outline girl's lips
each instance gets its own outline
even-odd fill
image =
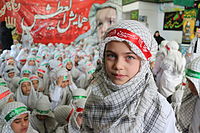
[[[24,128],[23,127],[22,132],[26,133],[24,132],[27,132],[28,128]]]
[[[120,79],[124,77],[126,75],[118,74],[112,74],[116,79]]]

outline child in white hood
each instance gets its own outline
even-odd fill
[[[200,115],[199,117],[200,111],[200,66],[200,57],[196,57],[192,62],[188,64],[186,71],[186,79],[187,79],[185,92],[184,93],[180,109],[178,113],[179,117],[179,118],[177,121],[179,129],[182,133],[187,133],[185,132],[192,133],[199,133],[200,131]]]
[[[166,44],[170,41],[165,40],[163,41],[162,41],[160,45],[158,46],[160,46],[159,50],[156,55],[155,65],[154,66],[152,70],[152,71],[154,75],[157,86],[160,86],[160,78],[162,74],[163,70],[161,69],[161,65],[163,61],[163,60],[167,54],[167,49]]]
[[[17,88],[14,87],[16,86],[14,86],[12,81],[16,76],[17,78],[16,74],[15,69],[13,66],[8,65],[4,70],[3,77],[6,82],[7,82],[8,86],[8,88],[10,88],[13,93],[15,92]]]
[[[4,105],[10,102],[13,102],[14,100],[14,93],[11,92],[9,88],[1,86],[0,89],[0,113],[1,111],[2,110]]]
[[[72,91],[69,86],[70,82],[69,74],[68,74],[66,69],[63,68],[59,70],[57,74],[57,80],[52,83],[50,87],[50,96],[52,103],[51,101],[52,105],[52,109],[54,109],[59,105],[69,105],[70,102],[72,98]]]
[[[57,123],[55,119],[53,118],[55,117],[54,114],[51,109],[51,104],[48,97],[44,95],[37,101],[37,103],[36,107],[33,111],[31,115],[30,124],[31,122],[32,127],[40,133],[53,133],[53,131],[54,131],[56,127],[56,123]]]
[[[42,82],[40,82],[39,77],[36,75],[32,75],[30,78],[31,81],[33,85],[33,88],[36,90],[34,91],[41,92],[43,93],[44,91],[44,86]]]
[[[167,98],[171,96],[175,91],[175,87],[182,82],[183,79],[186,62],[186,60],[184,56],[178,51],[179,47],[178,43],[174,41],[171,41],[166,44],[166,46],[169,48],[168,53],[163,60],[161,66],[162,71],[163,71],[161,76],[160,79],[160,83],[158,87],[159,88],[159,92],[165,97]],[[170,100],[167,101],[171,102]]]
[[[21,75],[20,73],[21,77],[25,77],[29,78],[32,74],[32,70],[28,67],[23,67],[21,71]]]
[[[102,61],[102,69],[96,73],[94,73],[94,78],[87,89],[91,89],[91,92],[87,99],[84,112],[83,113],[83,122],[81,132],[108,132],[119,133],[123,132],[130,133],[140,133],[144,132],[159,133],[178,133],[175,124],[175,116],[172,108],[165,98],[158,92],[154,81],[152,81],[153,75],[150,69],[149,62],[152,56],[151,50],[156,47],[157,43],[152,43],[154,39],[149,30],[140,22],[131,20],[123,20],[109,29],[106,33],[103,40],[100,44],[100,57]]]
[[[92,78],[93,78],[92,74],[94,73],[96,69],[94,65],[90,62],[88,62],[83,69],[84,73],[83,72],[77,80],[76,79],[76,84],[78,88],[81,88],[86,89],[86,88],[89,84]]]
[[[38,67],[38,64],[36,60],[37,60],[35,56],[31,55],[30,57],[29,55],[25,65],[22,67],[27,67],[31,69],[29,70],[31,70],[33,74],[36,74],[36,71]],[[24,68],[22,68],[22,69],[23,69]]]
[[[30,113],[27,108],[23,103],[17,102],[11,102],[7,104],[6,104],[3,109],[1,113],[1,117],[4,121],[5,123],[2,128],[2,133],[38,133],[38,132],[34,130],[31,126],[29,122],[30,114]]]
[[[36,104],[39,98],[40,99],[42,96],[42,94],[35,91],[35,89],[33,88],[31,80],[29,78],[23,77],[25,78],[21,78],[19,82],[19,86],[16,92],[16,101],[18,101],[23,103],[30,109],[28,110],[33,110],[36,106]]]
[[[39,78],[41,84],[43,84],[43,89],[44,87],[43,93],[47,95],[49,95],[49,88],[50,84],[48,74],[49,76],[47,68],[45,66],[41,66],[39,67],[38,67],[37,71],[37,75]]]
[[[77,78],[78,80],[78,78],[81,74],[83,72],[81,72],[77,69],[75,68],[71,59],[67,58],[63,61],[63,67],[66,68],[66,69],[68,72],[70,76],[70,82],[71,80],[70,84],[71,82],[70,87],[73,89],[77,89],[77,87],[74,81],[75,79],[75,82]]]
[[[57,128],[55,132],[58,133],[69,133],[68,129],[68,125],[71,117],[72,117],[73,112],[74,114],[74,108],[72,106],[66,105],[60,105],[56,107],[54,111],[56,121],[58,122]]]
[[[52,84],[56,79],[56,75],[59,69],[62,68],[62,62],[61,62],[57,60],[50,60],[49,63],[49,76],[50,84]]]

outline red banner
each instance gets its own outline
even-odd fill
[[[30,31],[34,39],[34,43],[42,43],[46,44],[50,43],[63,43],[68,44],[76,39],[79,35],[84,33],[90,29],[89,21],[88,17],[90,9],[93,3],[103,3],[107,0],[0,0],[0,21],[3,21],[8,16],[16,18],[17,22],[17,32],[22,33],[22,28]]]

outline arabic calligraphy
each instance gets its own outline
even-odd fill
[[[4,5],[0,10],[0,16],[1,18],[4,14],[5,16],[6,10],[6,9],[10,11],[18,12],[20,9],[21,5],[22,4],[18,3],[19,4],[15,3],[15,0],[11,0],[11,1],[5,3]]]
[[[21,25],[21,26],[23,30],[27,30],[31,31],[31,30],[35,25],[37,20],[42,20],[49,19],[61,14],[61,13],[64,14],[61,20],[58,20],[57,25],[55,26],[52,25],[45,28],[48,30],[52,30],[57,29],[57,30],[59,33],[63,33],[67,31],[70,27],[72,25],[77,25],[78,28],[80,28],[84,25],[82,24],[88,21],[88,18],[82,16],[77,14],[78,13],[73,13],[75,12],[71,10],[72,6],[72,0],[70,0],[68,6],[61,6],[60,0],[57,5],[57,10],[54,12],[50,14],[44,15],[38,14],[34,15],[34,19],[32,24],[29,26],[25,26],[24,23],[24,18],[22,18]],[[50,10],[52,9],[50,5],[48,4],[47,3],[46,10]],[[69,16],[68,17],[67,12],[69,12]],[[67,27],[66,25],[67,23]],[[76,20],[78,21],[75,21]]]
[[[179,31],[177,30],[182,30],[183,24],[183,13],[181,12],[168,12],[170,13],[165,13],[164,24],[163,29],[166,30],[175,30]]]

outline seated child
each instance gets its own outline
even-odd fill
[[[27,108],[23,103],[17,102],[11,102],[7,104],[6,104],[3,109],[1,113],[1,117],[2,117],[5,123],[2,128],[2,133],[36,133],[38,132],[34,130],[29,123],[30,113]]]

